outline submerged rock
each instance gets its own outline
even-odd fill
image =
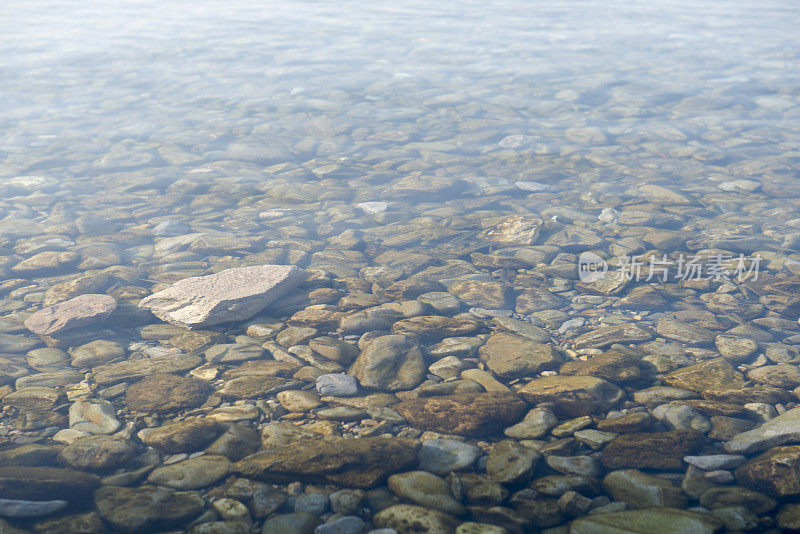
[[[204,506],[202,498],[194,493],[173,492],[151,487],[131,488],[111,486],[105,486],[97,491],[94,496],[96,507],[103,520],[120,532],[132,534],[136,533],[169,530],[182,526],[202,513]]]
[[[296,266],[276,265],[262,265],[253,267],[241,267],[229,269],[210,275],[187,278],[177,282],[168,288],[147,297],[139,303],[140,308],[150,311],[159,318],[170,323],[185,327],[200,327],[247,319],[251,317],[299,285],[306,279],[307,273]]]
[[[515,395],[507,393],[487,393],[472,394],[465,393],[405,400],[393,406],[395,410],[407,419],[412,426],[431,431],[469,436],[481,436],[499,433],[503,428],[519,421],[525,412],[527,403]]]
[[[272,423],[262,430],[264,450],[245,458],[233,465],[233,470],[248,478],[267,481],[280,480],[299,480],[317,481],[338,484],[348,487],[371,487],[386,479],[389,474],[411,467],[415,463],[419,445],[412,441],[400,438],[378,437],[365,437],[357,439],[348,439],[335,436],[324,436],[284,423]]]
[[[25,325],[31,332],[41,335],[50,335],[98,322],[109,316],[116,309],[116,302],[113,297],[102,294],[85,294],[40,310],[25,320]]]

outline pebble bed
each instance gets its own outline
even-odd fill
[[[683,3],[495,2],[301,3],[279,0],[267,11],[238,1],[65,5],[56,2],[12,0],[8,28],[0,38],[0,355],[0,533],[385,534],[518,534],[800,532],[800,77],[797,66],[796,6],[787,1]],[[194,303],[181,279],[216,275],[195,286],[223,300],[246,281],[221,283],[234,269],[293,265],[291,287],[260,306],[207,307],[189,322],[162,311],[157,293]],[[588,257],[609,272],[587,279],[578,266]],[[701,276],[684,276],[687,258],[704,267]],[[641,262],[634,276],[623,276],[633,255]]]

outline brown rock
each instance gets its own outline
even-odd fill
[[[275,423],[266,426],[262,431],[264,450],[243,459],[234,465],[234,470],[247,478],[266,481],[283,480],[300,480],[336,484],[348,487],[373,487],[386,479],[390,473],[407,470],[415,464],[419,444],[411,440],[387,437],[364,437],[351,439],[334,436],[322,436],[286,423]]]
[[[502,429],[519,421],[523,416],[527,407],[523,400],[512,394],[491,392],[493,393],[459,394],[432,397],[408,399],[391,407],[406,418],[412,426],[430,431],[469,436],[486,436],[499,433]]]
[[[548,343],[539,343],[515,334],[501,332],[492,334],[479,350],[480,358],[492,372],[502,378],[509,379],[531,376],[542,371],[555,369],[562,361],[562,357],[553,345]]]
[[[393,324],[391,330],[395,334],[402,334],[416,336],[427,341],[438,341],[447,337],[451,337],[466,336],[477,333],[482,330],[482,325],[476,321],[468,319],[439,316],[419,316],[398,321]]]
[[[778,497],[786,497],[800,495],[800,446],[787,446],[775,447],[752,459],[735,470],[736,479],[744,485],[752,489]]]
[[[632,324],[616,325],[602,326],[591,331],[581,335],[574,339],[574,344],[576,348],[604,348],[616,343],[620,344],[641,342],[653,339],[653,334],[649,331]]]
[[[576,376],[554,375],[533,380],[519,390],[519,394],[531,403],[553,402],[556,406],[556,411],[570,417],[577,417],[608,410],[625,397],[624,392],[614,385],[600,378],[589,376]]]
[[[741,405],[756,402],[771,404],[786,403],[796,400],[794,396],[789,392],[783,389],[769,386],[755,386],[751,387],[730,389],[707,389],[702,392],[702,397],[709,400],[721,401],[729,403]]]
[[[646,432],[650,430],[655,422],[655,418],[647,412],[634,412],[619,417],[609,418],[597,422],[597,429],[606,432],[621,433]]]
[[[53,500],[62,499],[72,503],[82,503],[91,498],[93,492],[100,484],[100,480],[96,477],[76,470],[47,467],[42,467],[20,466],[22,467],[0,467],[0,498],[22,500]]]
[[[614,350],[610,350],[585,361],[569,361],[562,365],[559,371],[561,375],[581,375],[592,376],[606,380],[615,384],[635,384],[643,382],[647,377],[646,363],[636,356],[625,352]]]
[[[653,469],[675,471],[684,469],[683,458],[700,450],[705,441],[705,436],[700,432],[693,430],[678,430],[667,432],[622,434],[611,441],[602,452],[601,460],[603,465],[609,470],[626,468]]]
[[[205,402],[213,390],[208,382],[192,377],[184,377],[164,373],[160,373],[145,378],[139,382],[132,385],[126,391],[126,405],[131,411],[149,413],[165,413],[196,408]]]
[[[140,432],[139,436],[143,443],[163,453],[172,454],[197,451],[215,439],[224,429],[225,425],[211,419],[197,418],[167,424],[159,427],[145,429]]]
[[[730,362],[723,358],[717,358],[705,361],[673,371],[664,377],[664,381],[672,386],[698,392],[716,389],[734,389],[744,387],[744,377],[734,369]]]
[[[101,385],[111,384],[125,380],[134,380],[152,376],[157,373],[170,373],[183,372],[199,366],[204,361],[197,356],[185,354],[162,356],[124,361],[116,363],[112,363],[92,368],[95,382]]]

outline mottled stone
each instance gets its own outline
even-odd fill
[[[202,514],[204,507],[203,499],[195,493],[174,492],[151,487],[131,488],[112,486],[106,486],[99,489],[94,496],[97,511],[104,521],[117,531],[128,534],[135,534],[143,532],[166,531],[180,527]]]
[[[633,468],[640,469],[654,469],[674,471],[684,469],[683,458],[700,450],[705,441],[705,437],[702,433],[692,430],[678,430],[667,432],[622,434],[611,441],[602,451],[601,461],[607,469]]]
[[[25,325],[30,331],[40,335],[51,335],[71,329],[92,324],[102,320],[109,316],[116,308],[116,302],[114,298],[104,294],[85,294],[40,310],[35,313],[25,320]]]
[[[125,398],[127,408],[135,412],[152,413],[167,413],[194,408],[202,404],[212,392],[212,387],[208,382],[196,378],[160,373],[148,377],[128,387]]]
[[[420,533],[431,534],[453,534],[458,523],[456,519],[449,515],[439,511],[426,508],[421,506],[399,504],[383,509],[373,517],[373,522],[376,527],[393,529],[402,534]]]
[[[714,389],[732,389],[744,387],[744,377],[734,369],[730,362],[723,358],[717,358],[708,360],[676,370],[664,377],[664,381],[675,387],[698,392]]]
[[[685,508],[688,502],[687,497],[680,488],[676,487],[666,479],[644,473],[635,469],[625,469],[611,472],[603,480],[603,487],[614,500],[626,502],[636,508],[664,507],[677,508]]]
[[[497,433],[507,426],[520,420],[525,412],[526,406],[522,399],[512,394],[502,393],[479,393],[475,394],[458,394],[424,398],[417,398],[405,400],[393,406],[395,410],[408,420],[411,425],[422,429],[451,434],[458,434],[468,436],[485,436]]]
[[[454,499],[449,484],[443,479],[425,471],[410,471],[389,476],[387,483],[389,487],[396,495],[420,505],[454,515],[460,515],[464,513],[464,507]]]
[[[210,275],[183,279],[169,287],[142,300],[138,305],[143,309],[150,311],[163,320],[176,325],[187,327],[200,327],[246,319],[251,317],[273,302],[285,295],[305,280],[308,274],[297,266],[275,265],[261,265],[262,266],[232,268]]]
[[[750,488],[775,497],[787,497],[800,495],[800,446],[788,446],[774,447],[736,469],[735,474],[737,481]]]
[[[234,465],[235,471],[249,478],[271,481],[279,479],[321,481],[351,487],[371,487],[386,479],[389,474],[409,467],[415,462],[419,445],[406,439],[383,437],[364,437],[357,439],[347,439],[334,436],[323,436],[282,423],[267,425],[262,431],[264,438],[264,450],[243,459]],[[393,458],[387,463],[386,458]]]
[[[589,376],[574,376],[554,375],[532,380],[519,390],[519,394],[532,403],[553,402],[558,412],[570,417],[576,417],[608,410],[623,399],[625,395],[618,387],[600,378]]]
[[[491,335],[483,346],[479,350],[480,357],[490,371],[502,378],[509,379],[531,376],[542,371],[555,369],[563,361],[561,356],[553,345],[546,343],[538,343],[524,337],[509,333],[496,333]]]
[[[419,384],[424,377],[427,367],[421,350],[416,342],[412,338],[402,335],[388,335],[378,337],[371,341],[364,349],[350,368],[349,374],[357,378],[363,387],[387,391],[394,391],[411,389]]]

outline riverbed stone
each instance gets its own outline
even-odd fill
[[[464,513],[465,509],[453,496],[449,484],[443,479],[425,471],[412,471],[391,475],[387,482],[390,489],[397,495],[425,507],[441,511],[445,513],[458,516]]]
[[[224,425],[216,421],[205,418],[196,418],[169,423],[159,427],[142,429],[138,435],[142,442],[165,454],[173,454],[196,451],[213,441],[224,429]]]
[[[157,468],[151,472],[148,478],[149,483],[168,487],[180,490],[188,490],[205,488],[218,482],[230,473],[230,461],[223,456],[211,455],[203,455],[190,458]]]
[[[98,322],[109,316],[116,308],[117,304],[113,297],[103,294],[84,294],[54,305],[46,307],[34,313],[25,321],[25,325],[31,332],[41,335],[51,335]]]
[[[250,267],[239,267],[204,276],[187,278],[177,282],[168,288],[147,297],[139,303],[140,307],[151,312],[164,321],[183,327],[200,327],[247,319],[251,317],[301,284],[307,278],[307,272],[295,266],[279,265],[262,265]]]
[[[511,424],[518,422],[522,417],[526,408],[525,402],[515,395],[504,393],[490,393],[444,395],[433,397],[409,399],[394,405],[393,409],[407,419],[412,426],[431,431],[468,436],[481,436],[495,434]]]
[[[774,497],[792,497],[800,494],[800,445],[774,447],[737,468],[735,474],[737,481],[751,489],[762,492]]]
[[[436,474],[444,475],[453,471],[462,471],[472,466],[480,455],[481,451],[477,446],[453,439],[437,438],[424,441],[419,451],[418,457],[420,469]]]
[[[626,502],[636,508],[664,507],[677,508],[685,508],[689,500],[681,489],[675,486],[666,479],[644,473],[635,469],[624,469],[611,472],[603,480],[603,486],[614,500]]]
[[[664,534],[683,534],[689,532],[700,534],[713,534],[722,528],[722,522],[713,516],[690,511],[664,507],[641,510],[626,511],[592,515],[575,520],[570,526],[570,534],[629,533],[643,534],[653,532],[658,532]]]
[[[127,388],[124,402],[130,411],[145,413],[167,413],[194,408],[204,403],[212,391],[211,385],[206,381],[192,377],[185,377],[164,373],[159,373],[147,377]]]
[[[348,439],[335,436],[321,436],[312,432],[281,423],[272,423],[262,430],[264,450],[243,459],[234,465],[234,471],[252,479],[269,481],[278,479],[324,481],[350,487],[371,487],[386,479],[389,474],[410,467],[415,463],[419,445],[407,439],[383,437],[363,437],[359,439]],[[386,458],[393,458],[392,462],[386,462]]]
[[[795,442],[800,442],[800,408],[793,408],[776,417],[765,422],[756,428],[736,435],[725,444],[725,449],[732,453],[745,454],[761,451],[779,445]]]
[[[423,532],[427,534],[453,534],[458,523],[456,519],[449,515],[437,510],[433,510],[417,505],[398,504],[384,509],[377,513],[373,518],[373,522],[376,527],[393,529],[399,533],[405,534],[413,532]]]
[[[151,531],[161,531],[179,528],[200,515],[204,508],[203,500],[198,494],[186,492],[175,492],[152,487],[131,488],[114,486],[105,486],[97,491],[94,496],[95,505],[101,518],[113,528],[121,532],[132,534]]]
[[[96,435],[78,439],[63,449],[60,454],[61,461],[69,467],[76,469],[101,471],[115,468],[124,464],[133,457],[136,451],[135,444],[123,438],[104,435]]]
[[[698,452],[705,442],[705,436],[701,433],[694,430],[678,430],[666,432],[636,433],[622,434],[613,439],[602,451],[601,460],[604,466],[608,469],[632,468],[639,469],[653,469],[675,471],[684,469],[683,458],[688,455]]]
[[[698,392],[715,389],[736,389],[744,387],[744,378],[725,358],[716,358],[695,364],[673,371],[664,377],[664,381],[672,386]]]
[[[486,364],[487,368],[501,378],[510,379],[533,375],[542,371],[555,369],[563,361],[561,356],[555,347],[548,343],[538,343],[524,337],[514,334],[501,332],[492,334],[479,350],[481,360]]]
[[[101,399],[91,399],[84,401],[77,401],[70,406],[69,411],[69,425],[71,429],[79,430],[93,434],[110,434],[116,431],[121,426],[121,422],[117,418],[117,413],[115,408],[109,401]]]
[[[71,361],[71,365],[76,368],[88,368],[103,365],[112,361],[123,359],[126,353],[124,348],[119,342],[104,340],[95,340],[70,350]]]
[[[198,366],[203,362],[199,357],[187,354],[160,356],[107,364],[92,368],[95,382],[101,385],[108,385],[127,380],[136,380],[160,373],[172,373],[185,372]]]
[[[519,390],[519,394],[528,401],[534,403],[553,402],[557,412],[569,417],[576,417],[608,410],[622,400],[625,396],[624,392],[614,385],[600,378],[580,375],[571,376],[561,375],[555,375],[536,379],[529,382]]]
[[[385,391],[410,390],[421,382],[427,369],[422,351],[419,346],[411,337],[403,335],[388,335],[375,338],[366,346],[350,368],[349,374],[357,378],[362,386]]]
[[[100,480],[95,476],[75,470],[50,467],[32,466],[19,466],[7,467],[0,467],[0,498],[37,501],[42,500],[65,500],[72,504],[83,504],[91,498],[94,491],[100,484]]]

